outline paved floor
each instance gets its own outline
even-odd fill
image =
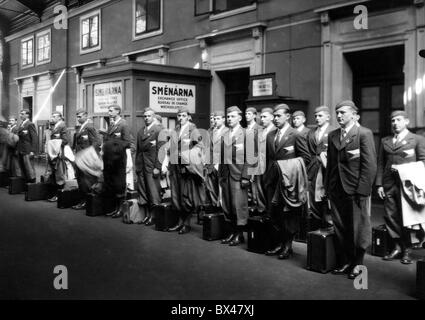
[[[368,255],[366,259],[368,270],[368,290],[355,290],[351,281],[342,276],[315,273],[306,270],[306,244],[296,242],[294,259],[281,261],[275,258],[248,252],[246,246],[230,247],[222,245],[217,241],[209,242],[201,239],[201,227],[196,225],[190,234],[182,235],[154,231],[152,227],[123,224],[120,220],[103,217],[86,217],[84,212],[67,209],[57,209],[54,204],[43,201],[25,202],[22,195],[8,195],[6,189],[0,188],[0,298],[7,299],[257,299],[414,299],[416,264],[405,266],[397,262],[383,262],[379,258]],[[52,271],[56,265],[66,265],[68,272],[68,290],[55,290],[53,284],[55,276]],[[414,253],[423,256],[425,250],[419,250]]]

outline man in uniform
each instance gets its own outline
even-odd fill
[[[189,111],[187,107],[181,107],[178,111],[177,116],[178,124],[175,129],[171,132],[169,153],[170,160],[169,171],[171,195],[173,208],[179,215],[179,222],[176,226],[169,228],[169,231],[178,231],[179,234],[184,234],[190,232],[191,228],[190,223],[192,213],[200,209],[205,203],[205,188],[203,178],[203,166],[198,157],[199,162],[193,161],[192,155],[196,156],[204,151],[202,137],[195,124],[189,121]]]
[[[224,136],[228,130],[225,124],[225,115],[224,111],[216,111],[214,114],[215,123],[215,127],[210,136],[210,157],[209,162],[206,166],[207,172],[206,183],[207,195],[213,207],[218,208],[221,206],[220,202],[221,200],[219,196],[220,194],[219,189],[218,172],[219,164],[222,158],[221,156],[222,150],[222,141]]]
[[[308,133],[310,130],[305,125],[306,119],[305,115],[303,111],[295,111],[292,116],[293,127],[299,132],[300,132],[303,137],[306,138]]]
[[[54,185],[58,189],[63,189],[65,185],[65,172],[62,170],[58,170],[57,164],[59,160],[59,158],[63,156],[63,147],[68,144],[68,135],[66,125],[63,119],[61,112],[57,111],[52,113],[51,120],[53,127],[51,134],[51,140],[61,140],[60,149],[60,154],[53,159],[49,157],[48,163],[50,168],[50,183]],[[48,199],[48,201],[53,202],[57,202],[57,194]]]
[[[82,109],[78,109],[76,112],[77,123],[78,122],[80,126],[75,133],[74,144],[73,148],[75,153],[76,154],[83,150],[88,148],[92,146],[98,152],[100,152],[100,141],[96,130],[93,124],[88,117],[88,112]],[[83,171],[76,166],[76,175],[78,183],[79,189],[86,196],[90,191],[91,186],[97,182],[98,178],[88,173]],[[78,204],[72,207],[76,210],[81,210],[86,208],[86,203],[84,199]]]
[[[257,114],[257,110],[253,107],[248,107],[245,112],[245,117],[247,124],[247,126],[245,130],[246,134],[246,139],[247,143],[246,146],[247,150],[247,154],[252,158],[252,163],[258,156],[258,138],[260,127],[256,122]],[[255,175],[251,174],[250,177],[250,185],[248,189],[248,202],[253,206],[249,209],[252,214],[258,214],[258,191],[256,188],[257,184]]]
[[[121,207],[125,200],[127,187],[126,178],[127,163],[129,159],[126,158],[131,156],[131,149],[134,144],[130,129],[125,120],[121,118],[121,107],[117,105],[110,105],[108,111],[110,122],[107,133],[104,137],[103,145],[104,179],[106,193],[116,199],[117,203],[116,210],[115,210],[105,215],[114,218],[122,217],[123,213]]]
[[[244,242],[244,238],[243,233],[246,227],[248,216],[248,188],[250,183],[248,172],[248,166],[246,163],[246,134],[240,123],[242,119],[242,112],[237,106],[227,107],[227,122],[229,129],[226,133],[222,142],[222,146],[223,156],[219,165],[218,173],[220,186],[222,190],[222,206],[226,219],[230,221],[231,231],[230,235],[226,238],[222,240],[222,244],[227,244],[231,246],[236,246]]]
[[[401,194],[399,178],[396,170],[391,167],[394,165],[398,165],[412,162],[425,161],[425,138],[421,136],[411,133],[407,128],[409,121],[406,111],[394,111],[391,115],[391,122],[394,135],[383,138],[381,141],[378,158],[378,170],[376,180],[376,184],[379,197],[384,200],[385,216],[386,227],[394,243],[394,250],[390,253],[382,258],[388,261],[401,258],[401,263],[406,264],[411,264],[412,260],[410,256],[410,232],[407,228],[403,227],[403,223],[401,203]]]
[[[327,161],[328,136],[331,131],[336,129],[330,125],[330,109],[326,106],[320,106],[315,109],[315,119],[317,127],[314,130],[310,130],[307,136],[307,143],[310,155],[312,156],[311,161],[307,169],[309,180],[309,187],[310,191],[309,200],[310,213],[314,219],[319,220],[322,227],[330,227],[332,224],[331,217],[329,212],[328,201],[324,199],[325,192],[323,183],[326,171]]]
[[[22,175],[19,164],[19,159],[17,151],[17,143],[19,139],[18,134],[18,128],[17,121],[16,117],[10,117],[8,122],[9,122],[8,128],[9,132],[9,137],[6,151],[7,155],[6,163],[7,163],[6,167],[9,172],[10,176],[14,176],[19,177]]]
[[[370,198],[373,183],[376,175],[377,161],[373,135],[372,131],[362,126],[357,126],[357,108],[352,101],[342,101],[336,105],[336,115],[340,128],[331,132],[328,137],[329,143],[327,153],[327,167],[325,179],[325,187],[326,193],[331,203],[331,213],[337,239],[338,268],[334,270],[332,274],[349,274],[348,279],[353,279],[360,274],[360,267],[363,263],[365,251],[371,243]]]
[[[267,161],[265,177],[267,194],[267,201],[270,203],[274,196],[279,182],[280,172],[278,161],[298,158],[302,158],[305,166],[309,165],[310,157],[305,138],[295,129],[290,126],[290,108],[285,104],[279,104],[274,109],[274,124],[277,129],[268,133],[267,138]],[[275,228],[279,230],[280,237],[280,245],[267,251],[265,255],[278,255],[278,259],[287,259],[293,254],[292,245],[293,239],[299,228],[299,220],[301,213],[299,208],[293,208],[285,202],[269,206],[269,214],[271,217]]]
[[[146,215],[142,223],[149,226],[154,224],[154,218],[155,207],[161,204],[160,187],[160,178],[161,164],[158,158],[158,152],[161,146],[158,140],[158,137],[161,130],[161,127],[156,120],[154,111],[150,108],[146,108],[144,111],[144,116],[145,126],[140,129],[137,135],[136,160],[137,188],[139,196],[138,199],[138,203],[145,208]]]
[[[35,125],[29,120],[30,114],[30,110],[25,109],[20,112],[21,123],[18,129],[19,140],[17,145],[17,149],[19,161],[20,169],[26,182],[33,183],[36,181],[36,175],[34,167],[34,156],[37,151],[38,145],[38,137]]]

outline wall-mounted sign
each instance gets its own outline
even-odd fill
[[[267,74],[261,75],[251,76],[251,97],[255,97],[274,96],[275,94],[275,74],[273,73],[271,74]]]
[[[172,113],[177,112],[178,108],[183,107],[187,107],[191,113],[195,113],[196,99],[196,89],[195,85],[191,85],[172,83],[150,81],[149,86],[149,105],[155,112]]]
[[[94,113],[106,113],[109,106],[114,104],[119,106],[122,108],[122,81],[116,81],[114,82],[110,82],[98,84],[94,84],[93,90],[94,104],[93,102],[94,109]]]

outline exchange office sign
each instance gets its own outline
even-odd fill
[[[195,113],[196,89],[195,85],[189,85],[173,83],[150,81],[149,88],[149,105],[155,112],[172,113],[176,113],[178,108],[183,107],[187,107],[191,113]]]
[[[114,104],[119,106],[122,108],[122,81],[116,81],[112,82],[97,84],[95,84],[93,89],[94,93],[94,113],[104,113],[108,112],[108,107]]]

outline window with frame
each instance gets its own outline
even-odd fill
[[[37,43],[37,63],[49,62],[50,60],[51,46],[51,36],[50,32],[47,32],[37,35],[36,39]]]
[[[29,38],[29,39],[22,40],[21,45],[21,59],[22,67],[30,66],[33,65],[33,38]]]
[[[97,13],[90,16],[81,19],[81,48],[83,51],[86,50],[95,49],[100,46],[100,15],[101,14]]]
[[[135,35],[137,36],[154,31],[159,30],[161,26],[161,0],[135,0]]]
[[[258,0],[195,0],[195,16],[206,14],[218,14],[224,12],[238,9],[250,6],[256,3]]]

